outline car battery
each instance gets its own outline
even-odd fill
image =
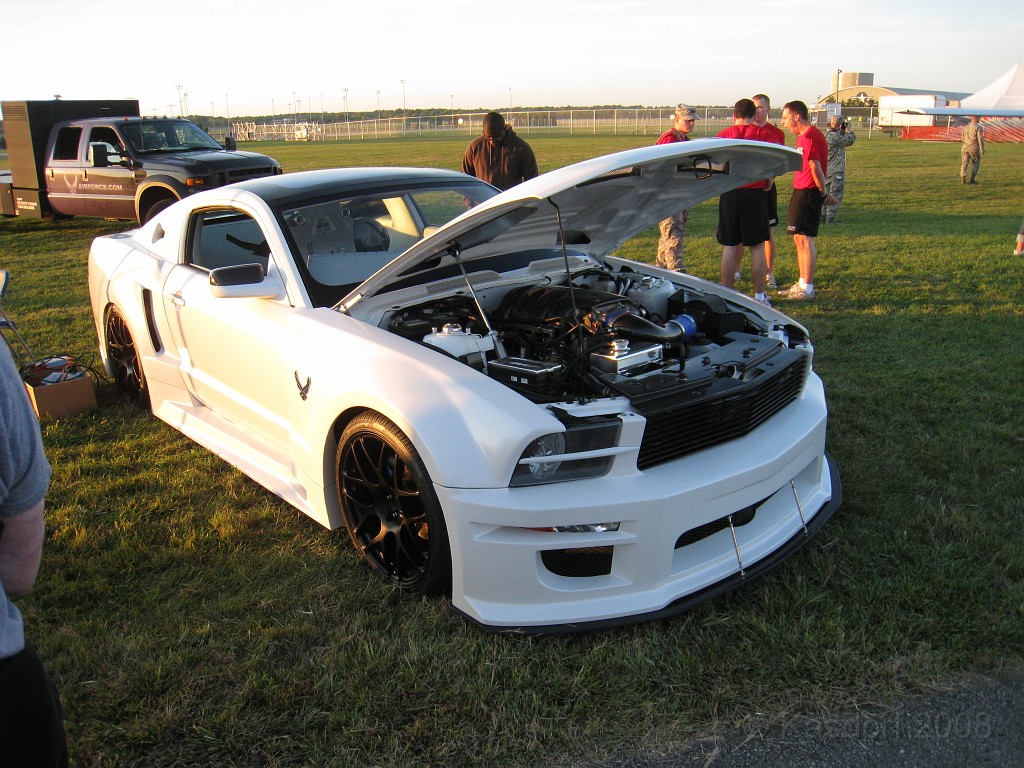
[[[520,392],[539,395],[549,391],[563,378],[563,368],[562,364],[539,361],[516,357],[505,357],[487,363],[487,370],[490,377]]]

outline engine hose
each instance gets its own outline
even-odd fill
[[[684,335],[683,329],[677,325],[667,326],[660,326],[646,319],[634,314],[624,312],[608,319],[607,324],[609,328],[625,338],[663,343],[673,343],[679,341]]]

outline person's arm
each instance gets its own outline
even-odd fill
[[[462,162],[462,172],[468,175],[476,177],[475,167],[473,160],[473,144],[471,143],[469,147],[465,150]]]
[[[824,200],[831,198],[832,196],[826,192],[826,181],[820,161],[812,158],[809,162],[809,167],[816,186],[823,196]]]
[[[527,145],[524,154],[521,171],[523,180],[524,181],[537,177],[539,174],[536,158],[532,148]]]
[[[978,131],[978,137],[980,152],[983,155],[985,152],[985,145],[984,132],[983,128],[979,124]]]
[[[35,506],[25,513],[12,517],[4,518],[2,533],[0,533],[0,580],[7,595],[13,597],[23,595],[30,591],[34,584],[38,573],[45,531],[44,520],[44,503],[41,499]]]

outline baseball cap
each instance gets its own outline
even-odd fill
[[[677,118],[698,120],[697,111],[692,107],[683,103],[679,103],[674,111]]]

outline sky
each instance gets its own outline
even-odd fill
[[[0,76],[0,100],[138,98],[143,113],[236,116],[329,111],[355,111],[440,108],[468,111],[542,106],[726,104],[762,91],[777,105],[797,98],[810,104],[829,92],[835,71],[874,73],[874,85],[970,93],[980,90],[1024,58],[1024,9],[1008,0],[813,0],[728,0],[672,3],[665,0],[515,0],[503,3],[456,0],[301,0],[177,0],[168,4],[142,0],[4,0],[0,8],[0,54],[7,61]]]

